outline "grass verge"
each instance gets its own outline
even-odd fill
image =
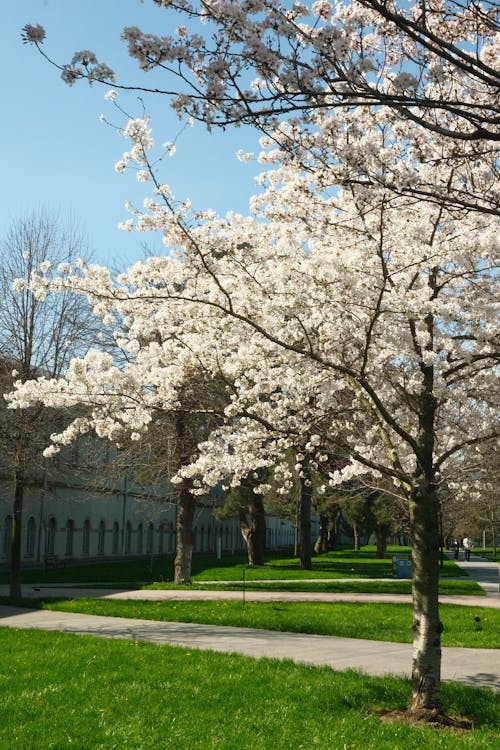
[[[382,560],[375,557],[375,547],[364,547],[359,551],[343,548],[313,557],[312,571],[301,570],[298,558],[284,552],[267,552],[265,565],[252,568],[248,567],[247,557],[243,553],[225,554],[218,561],[214,554],[198,554],[193,556],[192,567],[193,583],[208,581],[229,581],[240,582],[245,574],[247,581],[264,580],[268,581],[298,579],[306,581],[312,578],[338,579],[343,578],[365,578],[392,579],[392,556],[396,553],[409,553],[409,548],[390,547]],[[22,583],[82,583],[93,582],[118,584],[124,583],[137,585],[173,581],[173,555],[155,556],[116,561],[104,561],[83,565],[69,565],[65,568],[44,570],[40,568],[22,571]],[[440,572],[441,578],[466,577],[466,573],[450,560],[445,560]],[[8,570],[0,571],[0,583],[9,583]]]
[[[348,593],[399,594],[411,594],[411,580],[374,580],[361,581],[357,580],[341,581],[251,581],[244,582],[231,581],[226,583],[193,583],[188,589],[202,590],[251,591],[284,591],[330,593]],[[443,595],[455,595],[486,596],[484,590],[474,581],[466,580],[442,579],[439,585],[439,593]],[[166,590],[173,589],[178,590],[182,588],[173,584],[154,583],[141,588],[152,590]]]
[[[405,709],[410,699],[410,686],[402,679],[369,677],[352,672],[334,673],[330,669],[189,650],[132,641],[121,641],[56,633],[0,629],[0,649],[8,658],[0,660],[1,750],[39,750],[109,750],[116,748],[131,750],[295,750],[332,747],[348,750],[420,750],[425,747],[447,750],[493,750],[497,740],[498,698],[492,691],[451,684],[443,685],[443,704],[451,715],[468,715],[474,719],[474,730],[465,732],[382,722],[376,715],[377,710]]]
[[[395,604],[344,602],[325,603],[297,602],[186,601],[143,601],[100,599],[44,600],[17,600],[0,599],[0,603],[6,603],[70,612],[142,619],[245,627],[395,642],[411,642],[411,628],[412,616],[410,604]],[[444,604],[440,606],[441,619],[444,625],[441,645],[477,648],[500,648],[500,610]]]

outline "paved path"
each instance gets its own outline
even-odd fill
[[[92,635],[111,638],[123,638],[230,653],[237,653],[257,658],[266,657],[292,660],[296,662],[329,666],[337,670],[355,669],[374,675],[391,674],[409,678],[411,665],[412,649],[410,644],[298,634],[264,630],[183,623],[174,623],[58,612],[46,610],[33,610],[4,606],[0,606],[0,626],[19,628],[32,628]],[[500,690],[500,652],[493,649],[443,648],[442,679]]]
[[[341,601],[352,602],[411,603],[411,595],[399,594],[340,593],[318,592],[270,591],[239,591],[183,589],[133,589],[129,590],[117,589],[75,588],[68,586],[23,586],[23,598],[96,598],[125,600],[130,599],[142,601],[174,601],[178,600],[209,601],[231,600],[236,601],[255,601],[282,602],[286,601],[337,602]],[[483,596],[443,595],[440,598],[441,603],[457,604],[462,606],[500,608],[500,598]],[[8,586],[0,586],[0,596],[8,596]]]
[[[500,565],[497,563],[490,562],[476,555],[471,554],[471,558],[469,562],[462,560],[455,561],[452,553],[447,553],[447,557],[452,560],[483,588],[488,597],[497,597],[500,601]]]
[[[19,628],[34,628],[95,635],[100,637],[123,638],[226,652],[238,653],[254,657],[288,658],[298,662],[329,666],[337,670],[354,669],[377,675],[390,674],[408,677],[411,669],[412,648],[410,644],[287,633],[255,629],[181,623],[172,623],[27,609],[5,606],[0,606],[0,626]],[[486,686],[500,691],[500,650],[491,649],[443,648],[442,676],[444,680],[457,681],[476,686]],[[133,591],[36,586],[25,586],[22,594],[34,597],[93,597],[119,599],[165,600],[186,599],[242,599],[242,592],[233,591],[165,590],[137,590]],[[313,592],[282,592],[246,591],[246,600],[261,601],[374,601],[393,602],[411,601],[409,596],[395,594],[336,594]],[[473,557],[470,563],[462,563],[470,577],[482,584],[489,583],[486,597],[442,596],[440,601],[471,606],[500,607],[500,598],[498,594],[498,565]]]
[[[314,592],[272,591],[243,591],[184,589],[161,589],[157,590],[143,589],[134,589],[130,590],[93,588],[91,584],[87,587],[82,588],[66,584],[61,586],[40,584],[35,586],[27,585],[23,586],[23,596],[30,598],[55,598],[59,597],[74,598],[101,598],[146,600],[150,601],[163,600],[242,600],[244,596],[247,601],[309,601],[322,602],[345,601],[394,603],[399,602],[411,603],[411,595],[397,594],[386,594]],[[487,607],[500,608],[499,577],[499,565],[473,555],[470,562],[458,562],[459,566],[484,589],[486,596],[441,595],[440,602],[475,607]],[[0,585],[0,596],[8,596],[8,586]],[[332,582],[349,581],[354,579],[331,579]],[[326,582],[330,579],[311,579],[320,582]],[[225,582],[217,581],[218,585]],[[452,553],[447,554],[451,559]],[[304,582],[304,578],[297,581]]]

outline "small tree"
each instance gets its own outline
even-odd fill
[[[257,472],[253,472],[241,479],[240,484],[229,491],[223,508],[215,512],[218,518],[237,517],[241,533],[247,548],[248,562],[249,566],[256,566],[263,565],[265,560],[266,526],[266,520],[264,504],[262,494],[254,491],[262,484],[262,478]]]
[[[41,212],[15,220],[0,243],[0,357],[2,372],[1,393],[10,392],[14,380],[20,383],[41,375],[57,377],[66,369],[72,356],[79,354],[95,341],[97,335],[91,310],[84,300],[67,293],[51,296],[44,304],[33,295],[28,287],[32,271],[41,267],[50,275],[51,270],[89,254],[82,234],[74,224],[64,224],[58,219]],[[8,411],[3,397],[0,409],[0,443],[4,467],[12,488],[12,534],[10,568],[10,596],[21,597],[21,544],[23,500],[26,484],[41,468],[42,452],[50,433],[62,425],[63,415],[37,407],[21,412]],[[13,286],[17,279],[24,279],[25,285],[22,292],[16,292]]]

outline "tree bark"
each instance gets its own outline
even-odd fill
[[[317,539],[314,546],[314,552],[317,554],[323,553],[328,551],[328,516],[325,514],[319,514],[319,531]]]
[[[179,493],[178,502],[177,527],[177,542],[176,555],[174,565],[174,582],[179,585],[189,584],[191,581],[191,570],[193,547],[193,523],[196,498],[192,495],[186,482],[183,482]]]
[[[22,532],[22,516],[24,492],[24,477],[16,471],[14,483],[14,494],[12,520],[12,529],[10,561],[10,596],[18,598],[22,597],[21,574],[21,554]]]
[[[438,521],[439,505],[436,487],[423,481],[413,492],[410,501],[410,517],[412,540],[413,583],[412,587],[413,601],[413,652],[412,675],[412,711],[424,709],[433,710],[440,710],[441,637],[443,627],[439,617],[438,587],[439,581],[439,525]]]
[[[266,527],[265,513],[262,499],[255,494],[255,500],[248,504],[248,515],[242,507],[239,518],[241,532],[247,547],[248,562],[249,566],[264,565],[264,558]]]
[[[300,564],[301,569],[308,570],[312,570],[311,533],[311,520],[312,498],[312,485],[309,471],[305,472],[305,476],[301,478],[301,487],[299,512],[300,534],[299,552]]]
[[[379,559],[383,559],[385,555],[387,547],[387,538],[389,531],[389,525],[381,523],[377,523],[375,528],[376,544],[376,557]]]
[[[358,525],[356,521],[354,521],[352,525],[354,541],[354,550],[359,552],[360,546],[358,526]]]
[[[193,547],[193,525],[196,500],[190,491],[188,480],[183,480],[178,494],[177,535],[176,555],[174,565],[174,582],[179,585],[189,584],[191,580],[191,570]],[[190,453],[189,448],[189,440],[186,428],[186,414],[182,410],[176,413],[175,426],[178,458],[180,465],[184,465],[187,461]]]
[[[338,535],[337,522],[337,518],[336,513],[330,516],[328,530],[328,550],[331,551],[335,550],[337,546]]]
[[[413,571],[412,585],[413,607],[413,647],[411,712],[419,715],[423,712],[441,712],[440,684],[441,680],[441,635],[443,626],[439,618],[439,602],[438,597],[439,575],[440,506],[435,478],[434,460],[436,411],[437,403],[434,393],[434,366],[421,363],[423,380],[420,401],[417,464],[409,502]],[[430,314],[425,318],[429,339],[426,349],[433,350],[434,317]],[[433,270],[429,279],[429,286],[435,289],[436,275]],[[416,351],[421,354],[420,347],[416,343]],[[411,332],[415,336],[414,327]]]

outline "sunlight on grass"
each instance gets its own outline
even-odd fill
[[[308,667],[279,662],[140,643],[33,631],[13,631],[0,628],[0,649],[10,657],[0,661],[0,704],[2,708],[1,750],[13,748],[55,750],[107,750],[113,748],[133,750],[289,750],[339,748],[378,750],[437,748],[445,750],[493,750],[497,736],[497,699],[492,691],[445,684],[443,692],[445,707],[453,715],[472,715],[476,726],[470,734],[380,722],[374,710],[404,708],[410,700],[409,683],[398,679],[361,676],[352,672],[336,673],[327,668]]]
[[[70,612],[132,618],[258,628],[275,630],[397,642],[411,642],[411,604],[394,604],[345,602],[323,603],[301,602],[253,602],[229,601],[146,601],[94,599],[42,601],[43,608]],[[444,630],[442,637],[442,646],[458,646],[476,648],[500,648],[500,610],[485,607],[481,608],[444,604],[440,609]],[[33,600],[22,600],[23,606],[37,606]]]
[[[197,554],[193,555],[192,572],[193,583],[208,581],[241,581],[244,574],[247,581],[264,580],[268,581],[298,579],[305,581],[312,578],[335,579],[341,578],[392,579],[392,555],[397,552],[408,552],[408,548],[389,547],[384,559],[375,558],[375,547],[364,547],[359,551],[343,548],[313,557],[312,571],[300,570],[299,559],[286,552],[267,552],[265,565],[249,569],[247,557],[241,553],[231,554],[225,553],[220,561],[212,554]],[[71,583],[126,584],[132,586],[139,586],[156,582],[168,582],[173,580],[173,555],[166,555],[115,561],[103,561],[85,565],[73,565],[55,570],[31,569],[22,571],[22,583]],[[440,572],[441,578],[467,576],[453,561],[446,560]],[[9,576],[7,571],[0,571],[0,583],[8,583]]]

